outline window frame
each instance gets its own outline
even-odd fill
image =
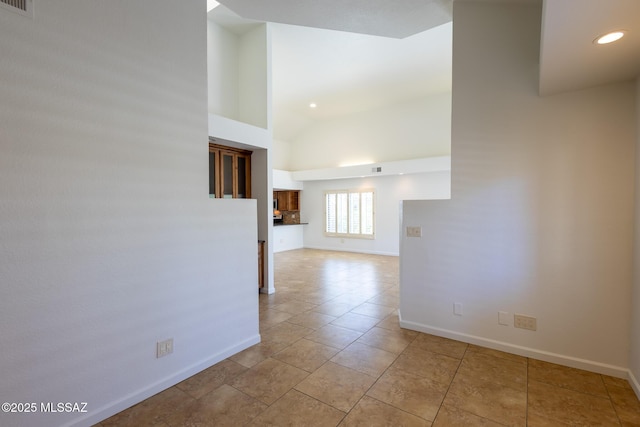
[[[323,211],[324,219],[323,229],[325,237],[356,238],[359,239],[367,239],[374,240],[376,234],[375,230],[376,208],[376,196],[374,188],[363,188],[364,189],[328,190],[324,190],[324,207]],[[346,232],[338,232],[338,207],[337,199],[340,194],[346,195],[347,206],[346,207],[347,220],[346,227]],[[367,223],[363,219],[363,215],[366,214],[362,208],[362,195],[371,193],[371,227],[372,231],[371,234],[363,233],[363,224]],[[352,214],[351,195],[358,194],[359,206],[359,232],[355,233],[349,232],[352,228]],[[328,198],[329,195],[336,195],[336,199],[334,215],[335,221],[335,232],[328,231],[328,211],[329,207]]]

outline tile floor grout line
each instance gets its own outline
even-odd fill
[[[435,416],[433,422],[434,424],[436,420],[440,412],[440,411],[444,405],[444,402],[454,381],[459,369],[466,354],[469,348],[469,344],[468,343],[458,365],[456,368],[456,370],[453,374],[445,392],[443,396]]]

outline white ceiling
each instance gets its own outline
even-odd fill
[[[289,24],[397,38],[403,38],[442,24],[451,20],[451,8],[453,0],[288,0],[222,0],[221,3],[242,17],[262,21]]]
[[[289,141],[299,131],[312,121],[323,120],[376,108],[451,90],[451,54],[452,24],[448,23],[404,39],[398,39],[280,24],[273,25],[272,70],[275,139]],[[317,103],[317,109],[308,108],[311,102]]]
[[[451,53],[452,25],[450,21],[451,0],[222,0],[227,14],[239,13],[243,18],[282,23],[273,26],[273,63],[274,138],[289,141],[302,129],[315,121],[401,102],[433,93],[451,90]],[[640,0],[543,0],[543,6],[540,66],[540,93],[546,95],[629,79],[640,75]],[[609,46],[596,46],[591,42],[599,35],[614,29],[627,29],[627,37]],[[456,1],[537,3],[542,0],[454,0]],[[308,106],[311,101],[319,106],[313,111]]]
[[[607,83],[628,80],[640,75],[640,0],[545,0],[544,4],[542,26],[540,68],[540,94],[547,95],[565,91],[581,89]],[[629,31],[624,38],[609,45],[595,45],[592,40],[601,35],[620,28]]]

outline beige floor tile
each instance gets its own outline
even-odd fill
[[[397,313],[395,313],[388,316],[376,324],[376,326],[386,329],[393,330],[402,330],[409,331],[400,327],[399,319]],[[415,333],[416,335],[419,333],[414,331],[410,331]]]
[[[632,388],[628,380],[622,378],[618,378],[605,375],[601,375],[606,388],[609,389],[610,387],[623,388],[629,389],[632,390]]]
[[[164,426],[164,419],[173,412],[191,403],[195,400],[186,393],[175,387],[171,387],[126,410],[119,413],[101,422],[104,427],[159,427]]]
[[[261,332],[279,323],[283,322],[294,316],[290,313],[284,312],[271,309],[261,309],[259,315],[259,324]]]
[[[172,412],[167,418],[168,424],[172,426],[206,427],[232,427],[245,425],[269,407],[265,404],[228,385],[223,385],[190,404]]]
[[[299,314],[313,309],[317,305],[310,303],[306,302],[297,300],[290,300],[282,303],[271,306],[271,309],[275,310],[289,313],[293,315]]]
[[[532,359],[530,359],[528,370],[530,380],[542,382],[548,384],[598,396],[609,397],[601,375],[586,371]]]
[[[504,425],[488,419],[480,417],[465,411],[445,405],[442,405],[433,424],[433,427],[501,427]]]
[[[269,358],[250,369],[232,381],[231,385],[249,395],[265,403],[270,405],[304,379],[309,374],[305,371],[274,359]]]
[[[619,426],[618,418],[610,400],[606,398],[551,385],[530,379],[528,389],[528,413],[575,425]]]
[[[512,388],[526,392],[527,386],[527,364],[520,362],[493,356],[493,355],[476,352],[467,352],[464,357],[458,369],[458,374],[472,376],[485,381],[489,381]]]
[[[247,367],[239,364],[228,359],[226,359],[210,367],[176,385],[177,388],[185,392],[196,399],[219,387],[223,384],[229,382],[247,370]]]
[[[520,363],[527,365],[528,359],[525,357],[505,352],[484,347],[477,346],[470,343],[467,348],[467,353],[477,353],[487,355]]]
[[[364,315],[348,312],[330,323],[334,325],[343,327],[361,332],[366,332],[373,327],[381,320],[379,319]]]
[[[615,410],[623,426],[640,426],[640,401],[627,381],[615,378],[607,377],[605,381],[607,389]]]
[[[351,310],[357,306],[357,304],[336,303],[331,301],[316,306],[312,311],[332,316],[339,317],[343,315]]]
[[[232,356],[229,359],[245,367],[250,368],[261,362],[276,353],[282,350],[288,346],[288,343],[269,341],[263,341]]]
[[[415,338],[415,334],[414,334],[400,330],[391,330],[375,327],[371,329],[356,341],[357,342],[398,354],[402,353]]]
[[[366,302],[351,310],[351,313],[360,314],[376,318],[379,320],[381,320],[385,318],[389,315],[397,311],[396,307],[376,304]]]
[[[377,378],[393,363],[396,358],[396,354],[362,344],[356,342],[347,347],[331,359],[331,361],[364,373]]]
[[[254,420],[250,425],[257,426],[272,426],[276,427],[289,426],[322,427],[332,427],[337,426],[344,417],[345,413],[297,391],[291,390]]]
[[[267,343],[275,343],[290,344],[311,333],[313,329],[287,322],[282,322],[270,328],[261,335],[262,340]]]
[[[316,306],[321,305],[329,301],[343,293],[345,291],[339,290],[334,290],[328,289],[327,285],[315,285],[310,283],[306,286],[317,287],[323,287],[323,289],[318,290],[314,292],[306,292],[298,296],[300,300],[316,305]]]
[[[366,296],[359,294],[355,294],[348,292],[344,293],[329,301],[332,303],[336,303],[352,305],[355,307],[365,302],[369,299],[375,295],[370,296]],[[350,281],[350,286],[353,286],[353,282]]]
[[[300,391],[325,403],[345,412],[349,411],[374,383],[376,378],[332,362],[328,362],[297,385],[295,389]]]
[[[339,349],[305,339],[301,339],[290,346],[272,356],[274,358],[291,365],[309,372],[313,372],[338,353]]]
[[[346,417],[340,425],[342,427],[428,427],[432,425],[430,422],[372,398],[365,396],[352,410]]]
[[[368,300],[372,298],[382,292],[382,290],[378,288],[372,287],[366,287],[363,283],[359,283],[357,289],[349,292],[340,296],[341,297],[352,296],[354,300],[360,299],[361,303],[360,304],[364,303]],[[358,283],[359,278],[353,279],[353,283]]]
[[[527,410],[527,392],[522,390],[517,390],[470,376],[456,374],[444,401],[444,405],[457,408],[502,424],[513,426],[525,426]]]
[[[576,426],[573,424],[565,423],[558,420],[546,417],[531,411],[528,411],[527,418],[527,427],[567,427]]]
[[[450,384],[461,361],[452,357],[423,350],[411,348],[411,345],[399,356],[392,366],[395,369],[399,369],[417,375],[437,381],[444,384]]]
[[[399,297],[397,293],[393,292],[386,291],[382,293],[373,297],[366,301],[369,303],[382,305],[392,307],[396,309],[399,307]]]
[[[319,343],[342,349],[346,347],[363,335],[364,333],[345,328],[329,324],[305,336],[305,338]]]
[[[442,337],[421,333],[417,337],[412,344],[413,347],[430,351],[434,353],[442,354],[459,359],[463,357],[468,346],[468,344]]]
[[[318,329],[336,319],[337,317],[324,314],[312,311],[300,314],[288,319],[288,322],[302,326],[312,329]]]
[[[429,421],[433,421],[444,398],[448,388],[448,385],[396,369],[389,369],[381,376],[375,384],[367,393],[367,395]]]
[[[260,308],[267,308],[275,305],[280,304],[291,301],[291,297],[285,293],[279,292],[271,294],[267,294],[259,293],[259,304]]]

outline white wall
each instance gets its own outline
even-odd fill
[[[301,221],[310,223],[304,226],[304,247],[311,248],[398,256],[399,252],[399,229],[400,217],[399,208],[401,200],[412,199],[445,199],[450,197],[450,171],[445,171],[428,173],[365,178],[361,179],[343,179],[305,182],[304,190],[301,194]],[[375,192],[375,232],[376,236],[375,240],[367,239],[356,239],[329,237],[324,236],[324,192],[329,190],[360,189],[373,188]]]
[[[445,156],[450,154],[451,129],[451,93],[443,93],[405,103],[370,111],[355,114],[311,125],[291,140],[291,170],[301,170],[325,168],[356,164],[391,161],[436,156]]]
[[[454,9],[452,152],[452,200],[404,202],[404,224],[423,226],[423,239],[403,238],[401,242],[401,314],[403,326],[531,356],[625,377],[629,363],[633,218],[633,197],[635,126],[635,87],[629,82],[543,98],[536,94],[541,12],[538,4],[523,4],[455,2]],[[538,330],[533,332],[497,324],[500,310],[538,317]],[[453,316],[453,302],[463,303],[464,316]]]
[[[265,285],[261,291],[270,293],[274,292],[272,226],[272,185],[271,170],[272,124],[271,101],[272,96],[271,81],[271,29],[269,24],[260,24],[253,21],[245,21],[231,13],[235,18],[217,16],[217,11],[224,15],[230,12],[221,5],[209,12],[207,22],[208,46],[207,55],[208,61],[209,135],[220,143],[253,151],[252,158],[252,198],[256,199],[258,210],[258,238],[265,241],[264,260],[264,277]]]
[[[252,200],[216,200],[208,199],[207,94],[205,2],[178,2],[167,0],[141,0],[125,2],[51,0],[38,3],[34,21],[0,8],[0,152],[0,334],[2,338],[0,396],[7,402],[87,402],[88,414],[0,414],[1,426],[91,425],[258,341],[256,230],[256,202]],[[156,341],[173,337],[174,354],[156,360]]]
[[[636,81],[636,152],[635,163],[636,169],[635,192],[635,230],[634,277],[632,299],[632,312],[630,340],[630,357],[629,355],[630,366],[631,382],[638,396],[640,396],[640,171],[640,76]]]
[[[299,225],[286,225],[274,226],[273,229],[274,253],[303,248],[304,246],[304,228],[308,226],[301,224]]]
[[[271,123],[270,102],[270,31],[266,24],[255,24],[245,33],[237,34],[208,18],[207,23],[207,38],[209,53],[207,62],[208,68],[208,109],[209,113],[235,120],[265,129],[269,128]],[[210,13],[216,13],[215,9]]]
[[[209,54],[207,67],[208,77],[208,109],[209,113],[229,118],[238,118],[239,68],[239,50],[240,43],[237,36],[210,20],[207,20],[207,42],[209,51],[216,54]]]
[[[270,115],[269,111],[271,107],[269,98],[270,76],[270,34],[266,24],[262,24],[242,36],[240,40],[239,65],[238,114],[238,120],[263,128],[269,128],[271,123],[269,119]]]
[[[284,190],[304,190],[304,183],[293,179],[293,175],[291,172],[284,170],[279,170],[274,168],[272,170],[273,188],[277,190],[279,189]]]
[[[274,139],[272,147],[273,166],[274,169],[288,171],[292,169],[291,162],[291,144],[285,141]]]

